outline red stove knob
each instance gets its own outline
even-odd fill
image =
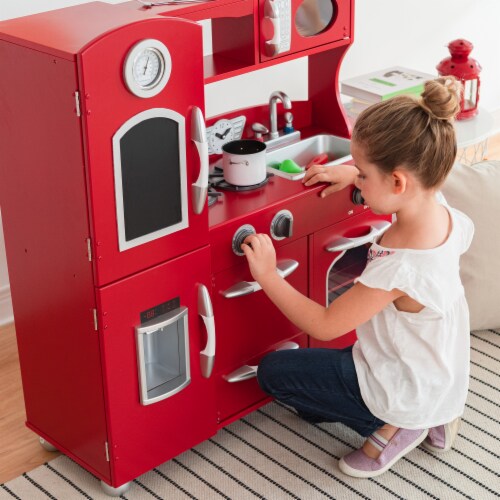
[[[239,256],[243,256],[245,253],[241,250],[241,246],[246,238],[248,236],[252,234],[256,234],[255,228],[252,225],[246,224],[238,228],[233,237],[232,242],[232,248],[234,253]]]
[[[276,240],[281,240],[285,238],[290,238],[293,233],[293,216],[291,212],[287,210],[280,210],[274,217],[271,223],[270,230],[271,236]]]

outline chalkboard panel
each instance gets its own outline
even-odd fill
[[[178,122],[164,117],[155,117],[142,121],[126,132],[120,140],[120,148],[125,234],[125,240],[129,241],[179,223],[182,218],[182,201]]]

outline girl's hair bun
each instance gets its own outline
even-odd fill
[[[433,118],[441,120],[451,120],[457,115],[460,110],[460,105],[462,90],[462,86],[458,80],[453,76],[445,76],[434,80],[430,80],[425,83],[423,92],[421,95],[420,104],[423,109]]]

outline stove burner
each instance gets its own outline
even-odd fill
[[[208,205],[209,207],[217,203],[219,197],[222,196],[222,193],[214,190],[211,186],[208,189],[208,194],[207,192],[208,200]]]
[[[274,174],[270,173],[266,173],[266,178],[261,182],[257,184],[246,186],[233,185],[227,182],[223,179],[223,170],[219,167],[215,167],[213,171],[210,175],[211,182],[211,186],[218,189],[237,192],[241,192],[254,190],[259,188],[267,184],[269,180]]]
[[[260,183],[253,185],[245,186],[241,186],[235,185],[228,183],[224,180],[217,181],[212,184],[215,187],[222,190],[232,191],[239,192],[249,191],[257,189],[267,184],[270,176],[269,173],[265,180]]]

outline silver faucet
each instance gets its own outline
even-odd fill
[[[282,91],[274,91],[271,95],[269,100],[270,114],[270,130],[269,135],[270,139],[275,139],[279,137],[279,134],[277,126],[277,101],[280,100],[282,101],[284,109],[291,110],[292,106],[290,98]]]

